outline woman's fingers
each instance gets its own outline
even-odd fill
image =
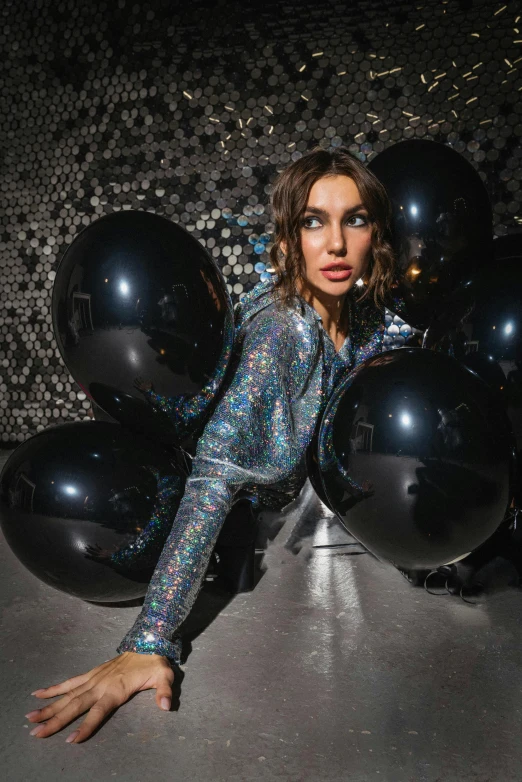
[[[31,694],[38,698],[50,698],[65,694],[89,681],[97,671],[111,661],[107,661],[96,668],[84,674],[73,677],[62,682],[56,685],[51,686],[47,688],[42,688],[35,691]]]
[[[77,735],[68,743],[79,743],[89,737],[108,715],[118,707],[121,703],[112,696],[106,694],[103,698],[96,703],[90,710],[86,718],[76,731]]]
[[[46,722],[37,726],[30,734],[40,738],[45,738],[54,734],[89,709],[87,717],[77,730],[78,734],[72,742],[77,743],[88,737],[101,724],[105,717],[109,714],[119,705],[119,701],[112,695],[106,694],[97,701],[94,692],[90,691],[74,699],[57,714],[53,716]]]

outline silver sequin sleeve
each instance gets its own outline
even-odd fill
[[[201,586],[216,540],[238,490],[246,485],[274,484],[289,478],[297,470],[303,451],[303,444],[296,435],[288,386],[291,319],[286,311],[279,312],[271,306],[256,316],[246,328],[233,378],[218,403],[199,440],[192,467],[178,511],[154,572],[139,616],[118,647],[118,654],[127,651],[164,655],[172,662],[179,663],[181,644],[176,632],[191,609]]]

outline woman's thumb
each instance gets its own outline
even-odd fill
[[[169,711],[171,707],[172,691],[169,685],[165,685],[163,686],[159,686],[156,691],[156,702],[159,707],[164,710]]]

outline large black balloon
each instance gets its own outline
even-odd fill
[[[138,598],[144,595],[174,518],[184,486],[184,475],[168,453],[151,441],[133,435],[118,424],[105,422],[82,422],[62,425],[45,430],[21,444],[10,456],[0,476],[0,521],[5,538],[16,556],[39,579],[57,589],[86,600],[104,602],[116,602]],[[153,513],[157,501],[158,489],[162,492],[163,504]]]
[[[416,139],[400,142],[389,147],[375,157],[367,166],[385,186],[392,205],[392,229],[394,248],[398,262],[398,292],[403,299],[403,316],[408,323],[419,328],[427,328],[433,320],[446,306],[448,296],[466,284],[473,273],[490,260],[492,240],[492,212],[486,189],[477,172],[465,158],[447,146],[436,142]]]
[[[376,555],[406,569],[438,567],[467,554],[489,538],[502,521],[512,496],[513,444],[511,428],[497,394],[474,374],[447,355],[424,349],[400,348],[369,359],[344,379],[328,403],[319,433],[319,460],[321,478],[329,503],[351,534]]]
[[[203,413],[212,402],[227,367],[233,343],[233,310],[224,279],[216,265],[199,242],[180,226],[162,217],[148,212],[122,211],[98,219],[82,231],[65,253],[57,271],[53,292],[53,321],[55,334],[63,359],[74,378],[88,395],[110,415],[133,429],[154,434],[164,442],[176,442],[178,438],[171,422],[164,413],[152,410],[135,384],[152,383],[155,392],[162,396],[190,400],[191,409]]]

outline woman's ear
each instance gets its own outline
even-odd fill
[[[279,245],[280,252],[282,253],[283,257],[285,257],[287,253],[287,245],[285,241],[281,241]]]

